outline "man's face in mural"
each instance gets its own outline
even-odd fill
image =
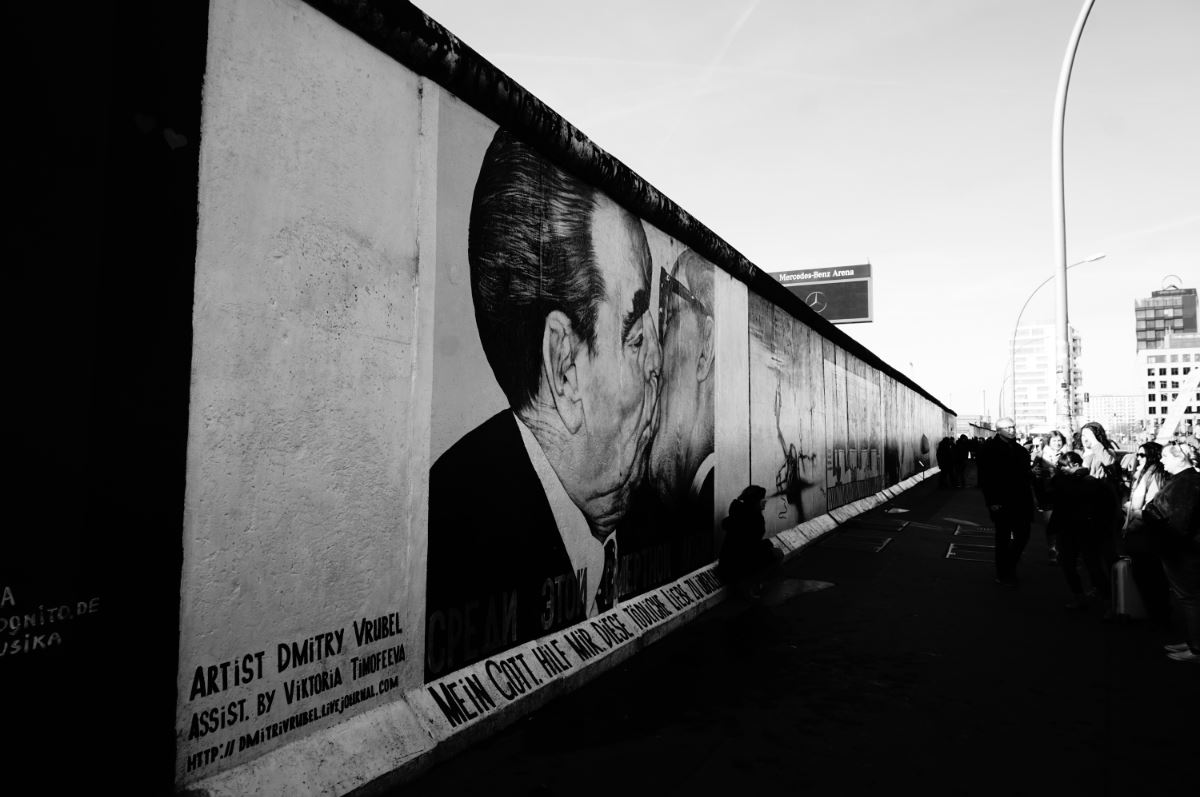
[[[586,350],[575,360],[587,453],[581,482],[589,487],[582,509],[600,533],[609,532],[627,509],[633,489],[644,478],[648,451],[657,423],[661,355],[650,309],[650,254],[641,222],[601,195],[592,214],[592,244],[597,266],[605,282],[605,296],[598,306],[595,351],[589,355]]]
[[[687,497],[693,475],[712,450],[713,320],[711,309],[700,295],[711,295],[712,274],[705,261],[687,249],[671,267],[661,271],[659,302],[660,331],[662,339],[663,381],[659,428],[650,452],[650,475],[660,499],[669,507],[677,506]],[[702,280],[707,280],[706,290],[700,290]]]

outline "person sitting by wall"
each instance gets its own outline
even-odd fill
[[[721,522],[725,533],[716,570],[719,577],[737,591],[754,598],[761,597],[765,577],[771,569],[782,561],[782,553],[765,536],[765,521],[762,514],[766,504],[764,488],[751,484],[730,504],[728,516]]]

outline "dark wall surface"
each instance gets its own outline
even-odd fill
[[[17,132],[18,280],[10,295],[15,429],[18,442],[13,497],[20,510],[10,529],[1,562],[0,684],[16,699],[5,724],[30,750],[9,751],[19,769],[45,777],[49,790],[93,784],[119,771],[124,793],[166,793],[172,785],[174,680],[178,643],[178,598],[195,248],[199,120],[207,22],[207,3],[102,2],[71,7],[23,5],[18,21],[20,97],[9,123]]]

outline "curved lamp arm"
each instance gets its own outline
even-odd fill
[[[1010,412],[1015,421],[1017,415],[1016,408],[1015,350],[1015,339],[1023,315],[1028,305],[1037,293],[1058,275],[1053,274],[1039,284],[1027,298],[1019,311],[1012,335],[1010,347],[1010,363],[1012,403]],[[1107,253],[1098,253],[1066,266],[1070,269],[1083,264],[1093,262],[1105,258]]]

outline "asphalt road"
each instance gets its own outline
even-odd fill
[[[980,538],[971,532],[989,523],[978,489],[941,490],[933,478],[888,504],[860,517],[785,564],[779,579],[758,603],[730,600],[572,694],[565,696],[388,794],[588,797],[615,794],[697,795],[778,793],[1025,795],[1194,794],[1200,762],[1200,667],[1167,660],[1160,646],[1180,636],[1134,623],[1103,623],[1100,611],[1070,612],[1063,607],[1070,596],[1058,568],[1048,566],[1042,528],[1036,525],[1013,590],[995,585],[986,530]],[[962,547],[968,558],[946,558],[951,543]]]

